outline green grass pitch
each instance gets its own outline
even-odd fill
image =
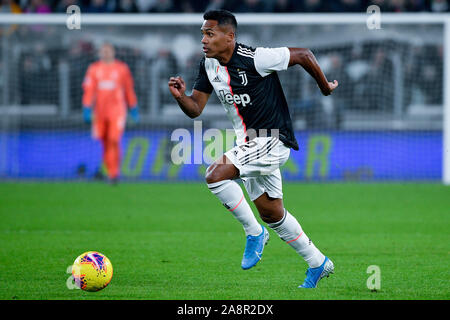
[[[246,239],[241,226],[210,192],[204,184],[169,184],[123,183],[117,186],[97,183],[1,183],[0,189],[0,299],[132,299],[173,300],[202,299],[211,300],[248,299],[252,300],[355,299],[450,299],[450,237],[450,188],[437,184],[284,184],[285,206],[300,222],[304,230],[319,248],[335,262],[335,274],[322,280],[316,290],[297,289],[304,279],[307,264],[270,229],[271,239],[265,249],[262,261],[252,269],[245,271],[239,268]],[[68,289],[66,283],[70,275],[66,270],[78,255],[89,250],[100,251],[109,257],[114,267],[114,276],[109,286],[100,292],[92,293]],[[367,268],[372,265],[380,267],[380,290],[373,292],[367,288]]]

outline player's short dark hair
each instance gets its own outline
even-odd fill
[[[206,12],[205,12],[203,16],[204,20],[214,20],[218,22],[218,25],[230,25],[232,26],[234,31],[236,32],[237,26],[237,21],[234,15],[229,11],[221,9],[222,10],[210,10]]]

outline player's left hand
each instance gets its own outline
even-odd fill
[[[325,96],[329,95],[335,90],[338,85],[338,81],[336,80],[332,81],[334,82],[328,82],[328,90],[326,92],[322,92]]]
[[[136,123],[139,122],[139,111],[138,106],[136,106],[129,109],[129,114],[133,121],[134,122]]]
[[[83,119],[85,123],[91,123],[92,119],[92,110],[91,108],[87,106],[83,106],[82,111],[83,109]]]

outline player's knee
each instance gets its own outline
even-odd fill
[[[212,164],[207,168],[205,176],[206,183],[210,184],[218,182],[224,180],[221,176],[221,175],[215,164]]]
[[[284,213],[284,209],[272,206],[270,207],[258,208],[258,211],[262,220],[266,223],[275,223],[279,221],[283,218]]]
[[[277,221],[272,212],[268,211],[260,211],[259,213],[262,220],[263,221],[266,223],[273,223]]]
[[[234,165],[227,163],[225,155],[224,157],[218,160],[209,166],[206,170],[205,179],[208,184],[213,183],[219,182],[225,180],[230,180],[234,179],[239,176],[239,171]]]
[[[111,148],[119,146],[119,141],[116,139],[111,138],[109,137],[105,137],[103,140],[104,145],[108,147],[112,147]]]
[[[113,145],[116,146],[120,145],[120,138],[118,137],[112,137],[114,138],[109,138],[109,142]]]

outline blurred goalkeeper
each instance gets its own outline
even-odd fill
[[[133,79],[128,66],[123,62],[115,59],[115,51],[113,45],[106,43],[101,46],[99,53],[100,60],[91,64],[88,69],[83,82],[83,88],[84,92],[82,100],[83,106],[83,118],[86,123],[92,123],[92,137],[101,141],[103,149],[103,162],[106,167],[108,177],[111,183],[117,183],[120,173],[121,152],[120,143],[126,125],[127,109],[134,123],[139,120],[138,106],[135,92]]]
[[[242,225],[246,236],[246,244],[241,265],[244,270],[250,269],[260,261],[264,247],[269,237],[267,229],[257,221],[239,185],[233,179],[241,178],[250,198],[254,203],[262,219],[279,237],[293,248],[309,265],[306,276],[301,288],[315,288],[320,279],[334,272],[334,264],[312,242],[302,229],[296,218],[284,207],[280,167],[288,160],[291,148],[295,150],[299,149],[292,126],[287,103],[277,73],[291,66],[300,65],[314,78],[323,95],[329,95],[338,85],[337,81],[329,82],[320,68],[312,52],[304,48],[254,48],[237,42],[235,37],[237,25],[234,15],[224,10],[206,11],[201,29],[203,37],[201,41],[205,57],[201,60],[197,77],[190,97],[185,94],[186,86],[182,77],[171,77],[168,83],[170,91],[184,113],[192,118],[200,116],[212,92],[215,91],[234,127],[237,146],[228,151],[207,168],[206,181],[210,190]]]

